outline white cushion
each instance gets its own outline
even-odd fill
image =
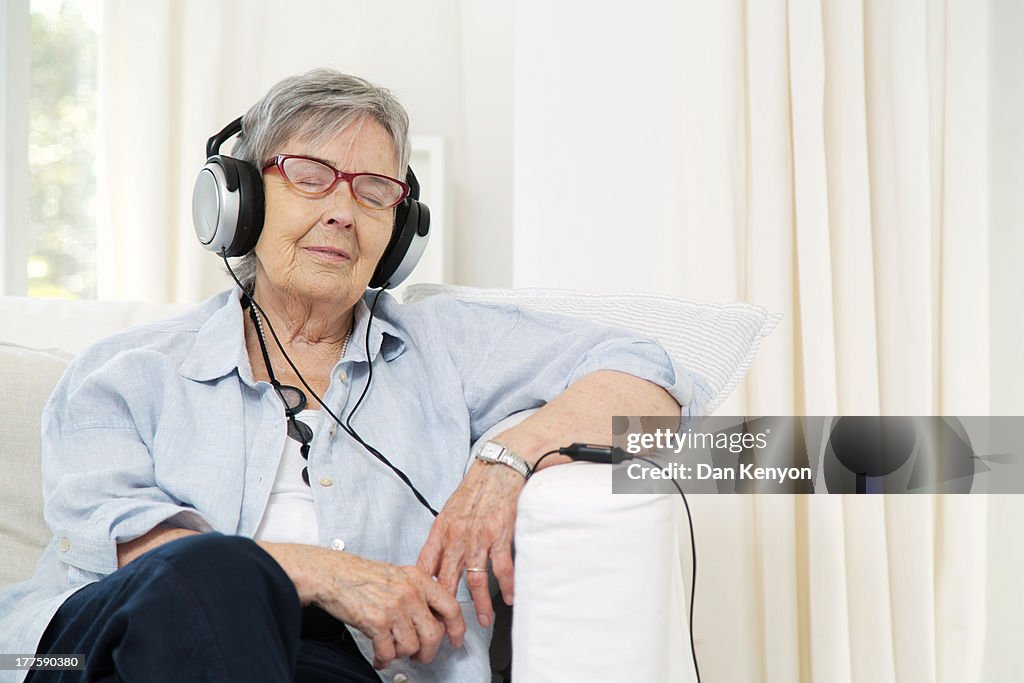
[[[676,362],[703,377],[710,396],[702,411],[710,415],[738,385],[749,368],[763,338],[770,334],[782,317],[755,305],[743,303],[715,304],[650,294],[600,294],[541,289],[485,289],[433,284],[415,284],[405,290],[403,300],[410,303],[437,294],[448,294],[459,299],[482,302],[517,304],[534,310],[576,317],[600,323],[628,328],[659,342]]]
[[[51,535],[42,517],[42,492],[40,450],[40,414],[45,403],[70,359],[68,355],[55,352],[30,349],[10,344],[0,343],[0,435],[0,520],[0,536],[2,540],[3,558],[0,562],[0,588],[28,577]]]
[[[611,493],[612,467],[590,463],[576,463],[543,469],[533,477],[520,494],[516,526],[516,602],[512,624],[514,679],[539,683],[570,681],[668,681],[688,683],[696,680],[689,649],[688,588],[682,565],[689,560],[688,532],[679,497],[672,495],[624,495]]]
[[[35,348],[56,348],[76,354],[98,340],[134,325],[171,318],[193,307],[191,304],[155,304],[135,302],[81,300],[73,301],[54,299],[19,297],[0,297],[0,320],[8,321],[0,335],[0,341]]]

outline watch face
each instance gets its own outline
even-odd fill
[[[482,460],[495,461],[504,449],[502,446],[494,442],[488,442],[482,448],[478,455]]]

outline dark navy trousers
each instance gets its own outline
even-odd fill
[[[51,621],[38,648],[38,654],[84,654],[85,671],[35,671],[28,677],[31,683],[98,683],[227,682],[380,683],[380,677],[361,655],[345,626],[315,606],[302,609],[292,582],[276,561],[250,539],[212,533],[180,538],[151,551],[98,582],[84,587],[65,602]]]

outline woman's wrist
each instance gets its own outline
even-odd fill
[[[320,554],[328,552],[336,552],[313,546],[289,543],[281,543],[258,541],[259,546],[273,557],[292,581],[303,607],[321,601],[321,584],[319,580],[323,573],[318,568],[320,561]]]
[[[525,461],[533,471],[546,468],[553,465],[570,462],[569,457],[556,454],[543,457],[552,450],[557,450],[558,447],[566,444],[556,443],[551,439],[542,438],[530,432],[515,428],[513,428],[496,436],[494,440],[507,448]]]

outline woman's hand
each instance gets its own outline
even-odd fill
[[[447,502],[434,523],[418,558],[417,567],[430,576],[436,576],[438,584],[454,596],[461,576],[465,568],[487,568],[489,559],[506,604],[512,605],[514,597],[514,572],[511,548],[513,539],[518,497],[525,482],[522,476],[512,469],[499,464],[476,462],[472,466],[463,481]],[[487,572],[468,572],[466,578],[480,624],[485,627],[493,623],[493,607],[489,591]]]
[[[425,663],[433,660],[446,632],[454,647],[462,646],[465,625],[458,602],[432,578],[415,567],[401,567],[323,548],[288,544],[260,544],[277,559],[296,585],[302,604],[315,604],[339,620],[358,629],[373,641],[374,667],[381,670],[397,657],[406,657]]]

